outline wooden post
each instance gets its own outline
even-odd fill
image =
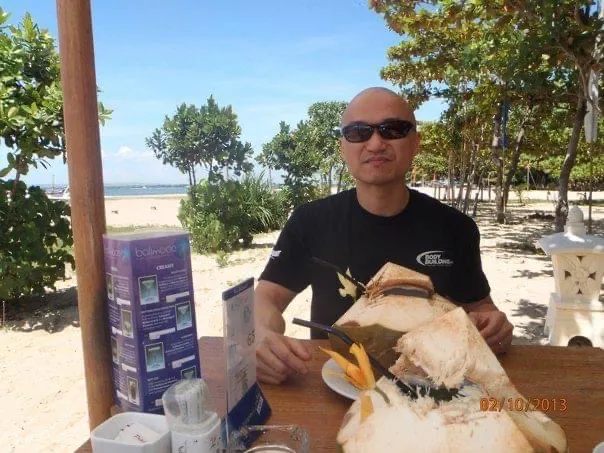
[[[90,0],[57,0],[61,77],[64,100],[64,113],[72,221],[78,292],[79,317],[82,338],[90,430],[109,418],[113,400],[111,355],[105,299],[105,283],[102,235],[105,231],[105,215],[95,71]]]

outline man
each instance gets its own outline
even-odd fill
[[[364,284],[388,261],[429,275],[438,293],[465,308],[494,353],[504,353],[511,344],[513,327],[490,299],[490,288],[481,266],[478,229],[474,221],[455,209],[407,187],[404,178],[419,148],[419,136],[414,115],[408,104],[397,94],[385,88],[369,88],[356,95],[347,106],[342,119],[341,154],[356,182],[357,188],[302,205],[294,211],[280,235],[255,290],[258,345],[257,349],[258,377],[261,382],[278,384],[294,373],[306,373],[311,354],[300,341],[284,336],[285,324],[282,314],[294,297],[308,286],[312,285],[311,319],[330,326],[355,302],[356,294],[339,274],[346,273]],[[312,331],[312,338],[321,338],[321,333]],[[335,269],[318,263],[330,263]]]

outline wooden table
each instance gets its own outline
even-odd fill
[[[517,388],[525,397],[557,399],[566,398],[568,411],[551,411],[547,414],[565,430],[571,453],[591,453],[595,445],[604,440],[604,350],[600,348],[517,345],[512,347],[506,355],[500,357],[501,363]],[[328,357],[317,348],[327,344],[327,340],[306,340],[314,352],[308,375],[297,377],[279,386],[261,385],[274,413],[268,424],[298,424],[308,429],[311,442],[311,453],[336,452],[335,438],[343,417],[352,402],[328,389],[321,377],[321,368]],[[220,413],[225,414],[223,349],[221,337],[205,337],[199,340],[203,372],[212,392],[211,400]],[[92,452],[90,442],[86,442],[77,452]]]

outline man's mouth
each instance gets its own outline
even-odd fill
[[[372,157],[365,160],[365,163],[382,163],[391,160],[384,156],[374,156],[376,157]]]

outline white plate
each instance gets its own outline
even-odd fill
[[[361,391],[348,382],[344,376],[344,372],[332,358],[326,361],[322,368],[321,374],[323,379],[327,386],[331,388],[335,392],[343,396],[352,400],[356,400],[360,392]],[[335,375],[332,373],[338,373],[339,375]]]
[[[348,382],[344,376],[344,372],[332,358],[326,361],[321,370],[322,377],[327,386],[335,392],[351,400],[356,400],[360,392],[361,391]],[[418,385],[429,385],[427,380],[420,378],[420,377],[408,374],[401,380],[411,386]],[[465,380],[461,387],[474,385],[470,381]]]

